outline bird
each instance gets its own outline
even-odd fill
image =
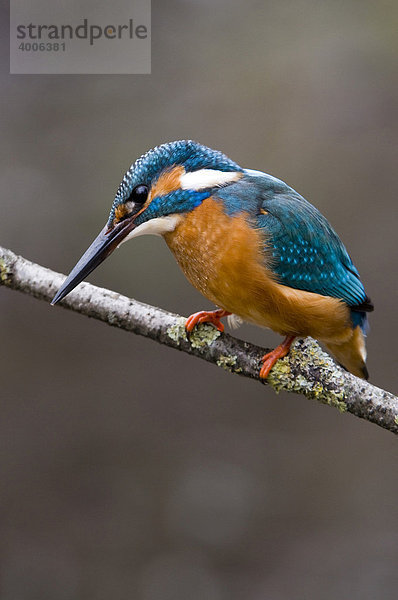
[[[307,200],[282,180],[263,172],[242,167],[223,153],[191,140],[180,140],[158,145],[137,159],[126,172],[117,190],[107,223],[73,269],[52,300],[53,305],[60,301],[82,281],[123,242],[145,234],[162,236],[189,282],[216,306],[216,310],[196,312],[186,320],[186,329],[189,334],[201,323],[211,323],[221,332],[225,329],[221,319],[225,317],[234,318],[273,330],[285,337],[283,342],[264,356],[259,364],[259,378],[265,380],[278,360],[287,355],[295,339],[310,336],[323,343],[344,369],[361,378],[368,379],[365,338],[368,330],[367,313],[375,308],[366,293],[358,272],[342,242],[326,218]]]

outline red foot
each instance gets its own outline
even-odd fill
[[[211,311],[202,311],[192,314],[187,320],[185,326],[187,332],[191,332],[197,324],[204,323],[212,323],[220,332],[224,332],[224,326],[221,322],[220,319],[227,316],[232,313],[226,311],[222,309]]]
[[[267,378],[272,368],[279,359],[285,357],[289,352],[291,346],[296,336],[287,336],[284,341],[273,350],[262,357],[263,364],[260,371],[260,378],[265,379]]]

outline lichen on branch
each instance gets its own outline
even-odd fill
[[[185,318],[123,296],[115,292],[97,287],[83,282],[61,302],[61,306],[127,331],[148,337],[158,342],[213,363],[219,367],[232,373],[259,380],[261,357],[269,350],[238,339],[228,334],[222,334],[210,324],[203,324],[187,337],[185,329]],[[348,412],[374,423],[394,433],[398,433],[398,400],[396,396],[350,374],[334,363],[331,357],[323,351],[313,339],[297,340],[286,357],[276,363],[266,382],[277,392],[282,391],[294,392],[336,408],[341,412]],[[0,246],[0,285],[23,292],[49,302],[64,280],[64,276],[27,260]]]

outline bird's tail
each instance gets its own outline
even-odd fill
[[[369,375],[366,365],[366,349],[365,338],[369,328],[367,316],[366,312],[374,309],[369,299],[369,303],[364,310],[351,310],[351,318],[353,325],[353,334],[349,340],[341,344],[327,344],[328,348],[338,361],[344,368],[360,378],[368,379]]]
[[[327,347],[337,360],[344,368],[360,378],[368,379],[369,375],[366,366],[366,353],[365,336],[360,326],[358,326],[353,330],[353,334],[349,340],[341,344],[332,344],[328,343]]]

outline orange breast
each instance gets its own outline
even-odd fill
[[[290,288],[279,284],[267,264],[271,264],[271,257],[267,257],[266,240],[263,233],[250,227],[245,214],[230,217],[223,212],[222,203],[209,197],[197,208],[185,216],[174,231],[165,235],[165,239],[189,281],[206,297],[215,304],[247,321],[270,328],[282,334],[309,335],[322,340],[342,341],[352,335],[348,306],[336,299]]]

